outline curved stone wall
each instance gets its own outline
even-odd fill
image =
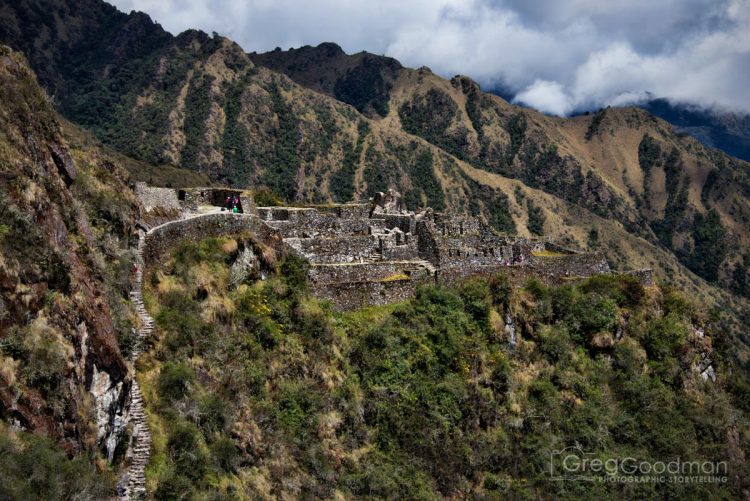
[[[196,243],[207,238],[251,232],[263,243],[277,250],[288,250],[280,233],[267,225],[256,216],[248,214],[234,214],[229,212],[195,216],[181,220],[169,222],[151,229],[147,236],[143,252],[144,264],[148,266],[155,262],[169,250],[184,242],[191,242]]]

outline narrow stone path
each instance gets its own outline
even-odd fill
[[[151,453],[152,439],[144,410],[142,395],[137,380],[133,377],[130,395],[131,399],[130,410],[130,421],[133,425],[133,432],[126,457],[130,459],[130,465],[124,481],[126,485],[124,491],[120,494],[120,499],[126,501],[146,498],[145,476],[145,469],[149,461]],[[135,362],[144,350],[145,340],[153,333],[154,321],[147,311],[143,299],[142,291],[144,260],[143,255],[146,235],[142,230],[139,234],[139,242],[137,250],[135,284],[130,296],[141,322],[141,327],[138,331],[130,357],[131,361]]]

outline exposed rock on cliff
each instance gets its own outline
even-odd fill
[[[58,119],[21,56],[0,45],[0,417],[19,428],[56,439],[70,455],[99,448],[110,461],[114,458],[117,446],[123,436],[130,383],[128,369],[118,343],[118,332],[127,332],[128,314],[121,292],[127,289],[128,273],[127,248],[130,229],[135,220],[137,205],[125,186],[123,174],[96,151],[72,150],[63,138]]]

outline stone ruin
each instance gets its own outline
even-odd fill
[[[437,213],[430,209],[417,213],[407,211],[399,194],[393,191],[377,194],[370,203],[356,203],[292,207],[255,207],[250,192],[229,189],[203,188],[172,190],[137,186],[136,190],[144,207],[143,221],[149,222],[149,213],[170,210],[179,212],[182,223],[164,225],[163,231],[153,232],[147,247],[147,257],[153,259],[181,239],[195,240],[223,233],[251,231],[272,246],[298,255],[309,263],[308,277],[311,290],[317,297],[331,301],[336,309],[345,310],[400,301],[411,297],[419,285],[430,283],[450,283],[476,275],[487,275],[502,272],[517,280],[535,277],[551,284],[612,272],[601,253],[584,253],[560,247],[548,239],[533,239],[498,235],[480,219],[455,214]],[[222,213],[223,200],[231,194],[241,198],[242,214]],[[631,272],[647,285],[652,283],[651,270]]]

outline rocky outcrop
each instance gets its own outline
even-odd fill
[[[22,57],[0,45],[0,225],[0,359],[4,360],[0,377],[0,416],[20,429],[47,436],[58,442],[69,454],[90,453],[94,443],[110,461],[123,436],[130,382],[127,364],[119,349],[110,292],[105,278],[107,267],[116,266],[126,251],[128,230],[134,219],[128,191],[116,169],[107,169],[99,152],[79,151],[86,165],[77,165],[51,106]],[[105,182],[84,184],[94,177]]]
[[[53,160],[58,169],[58,171],[65,181],[69,187],[75,180],[77,175],[77,171],[71,157],[67,151],[54,143],[49,145],[49,149]]]
[[[230,285],[235,286],[241,283],[258,270],[259,262],[251,246],[246,246],[240,252],[230,269],[229,281]]]

